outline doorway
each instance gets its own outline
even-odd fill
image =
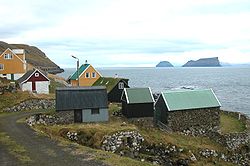
[[[82,121],[82,110],[81,109],[78,109],[74,110],[74,122],[77,123],[81,123]]]

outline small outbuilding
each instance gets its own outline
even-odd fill
[[[30,70],[25,73],[22,77],[17,80],[18,84],[22,91],[30,91],[38,93],[49,94],[49,88],[50,82],[49,78],[45,75],[47,74],[41,71],[42,70],[35,69],[34,70]]]
[[[102,86],[98,86],[94,87],[71,87],[57,88],[56,91],[56,111],[61,113],[65,113],[65,118],[72,118],[72,121],[77,122],[97,122],[108,121],[108,101],[106,88]]]
[[[130,118],[150,117],[153,117],[154,113],[154,99],[150,88],[124,88],[121,99],[122,101],[122,113],[125,117]]]
[[[114,77],[101,77],[92,85],[95,86],[106,86],[106,87],[108,94],[108,101],[111,102],[115,102],[120,103],[121,101],[121,96],[124,89],[125,88],[129,88],[129,87],[128,83],[129,79]]]
[[[205,128],[207,129],[218,128],[220,122],[220,118],[219,114],[221,105],[219,101],[214,93],[212,89],[207,89],[203,90],[190,90],[174,91],[170,91],[162,92],[156,102],[155,107],[155,114],[154,116],[156,124],[158,122],[164,123],[174,131],[181,131],[186,130],[192,128]]]

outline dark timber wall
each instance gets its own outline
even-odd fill
[[[124,101],[122,101],[122,111],[123,115],[127,117],[127,118],[131,118],[148,117],[153,117],[154,113],[154,103],[144,103],[128,104]]]
[[[128,84],[128,80],[120,80],[116,85],[108,94],[108,101],[111,102],[116,102],[120,103],[121,101],[121,96],[124,89],[119,89],[119,83],[122,82],[124,83],[124,88],[129,88]]]

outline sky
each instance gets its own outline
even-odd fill
[[[200,58],[218,57],[221,62],[236,64],[243,64],[250,63],[250,0],[136,0],[29,0],[0,0],[0,13],[1,17],[0,32],[0,40],[9,43],[23,43],[36,46],[42,50],[52,60],[63,68],[74,67],[76,63],[71,55],[78,57],[83,64],[86,59],[90,63],[98,67],[149,67],[154,66],[161,61],[168,61],[175,65],[179,66],[185,63],[189,60],[196,60]]]

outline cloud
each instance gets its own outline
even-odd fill
[[[1,11],[0,9],[1,19],[0,32],[1,40],[11,43],[24,43],[35,45],[40,48],[54,61],[60,65],[65,66],[74,65],[74,60],[70,60],[72,54],[79,56],[83,60],[88,59],[94,64],[101,66],[115,66],[119,65],[126,66],[132,65],[136,66],[152,66],[160,60],[170,60],[175,64],[181,64],[190,59],[195,59],[206,57],[218,56],[223,61],[231,63],[235,63],[250,62],[249,57],[250,50],[249,46],[250,30],[250,23],[248,20],[250,16],[250,12],[248,9],[250,2],[243,0],[206,0],[202,1],[188,0],[184,1],[178,0],[174,1],[170,0],[139,0],[135,1],[131,0],[107,0],[99,1],[95,0],[53,1],[46,0],[40,1],[25,0],[21,1],[16,0],[0,1]]]

